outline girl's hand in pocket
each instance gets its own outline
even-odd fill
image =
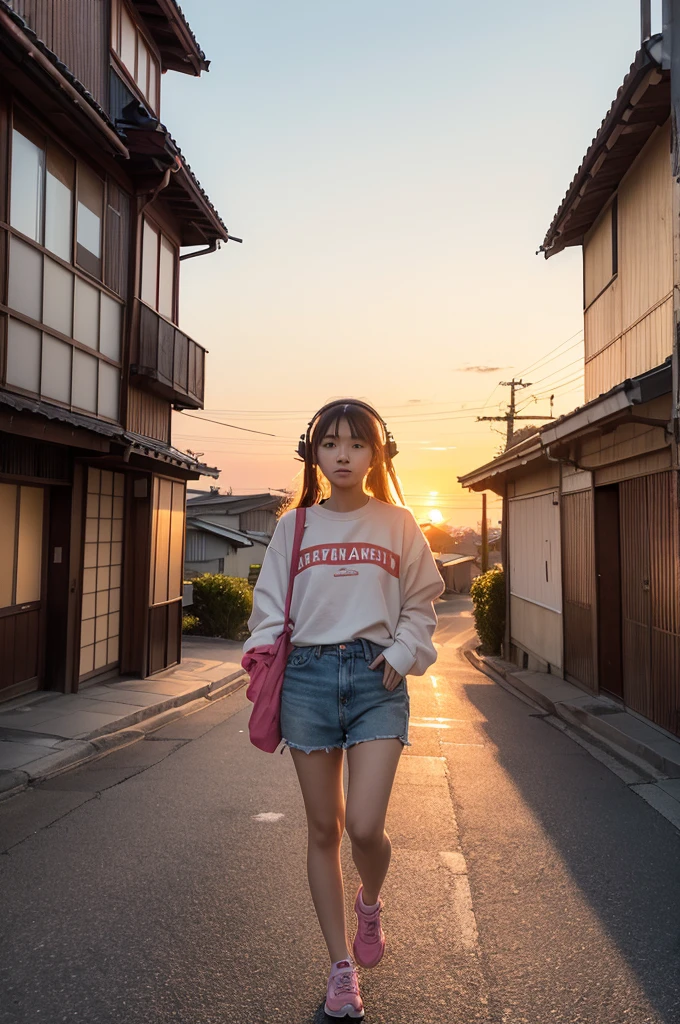
[[[369,669],[373,670],[380,666],[384,662],[383,685],[389,690],[393,690],[400,682],[402,678],[383,656],[385,655],[381,654],[369,665]]]

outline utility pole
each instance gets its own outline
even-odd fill
[[[489,421],[506,422],[507,426],[506,445],[506,449],[511,446],[514,430],[514,424],[516,420],[552,420],[554,417],[552,413],[553,395],[550,399],[551,407],[551,416],[522,416],[516,415],[516,391],[521,388],[525,388],[533,386],[530,382],[525,382],[513,379],[509,382],[499,382],[500,386],[509,386],[511,390],[509,411],[504,416],[478,416],[476,421]]]
[[[481,534],[481,569],[482,573],[487,572],[489,565],[488,530],[487,517],[487,496],[485,492],[482,495],[482,511]]]

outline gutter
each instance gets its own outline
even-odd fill
[[[97,129],[99,133],[103,135],[116,154],[129,160],[129,152],[119,137],[112,129],[108,127],[71,84],[67,81],[63,77],[50,61],[27,39],[25,35],[5,12],[0,9],[0,29],[8,34],[41,69],[47,73],[57,86],[89,119]]]

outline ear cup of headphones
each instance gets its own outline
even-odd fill
[[[297,448],[297,454],[304,462],[306,454],[306,449],[305,436],[303,433],[300,437]]]

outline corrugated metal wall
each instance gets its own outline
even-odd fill
[[[12,0],[14,9],[91,93],[99,104],[107,111],[109,102],[109,42],[110,32],[108,0],[16,0]]]
[[[564,670],[585,686],[594,690],[596,686],[594,631],[595,572],[594,555],[593,501],[591,490],[562,495],[563,588],[564,606]]]
[[[623,482],[620,487],[624,700],[631,708],[672,732],[680,733],[680,584],[677,494],[677,477],[675,472],[666,472]]]
[[[511,594],[558,612],[562,609],[560,538],[559,509],[557,491],[532,497],[510,499],[508,505],[510,558],[510,586]]]
[[[622,182],[618,191],[618,276],[588,308],[584,316],[585,348],[585,400],[590,400],[634,374],[640,373],[662,362],[672,350],[672,178],[668,166],[669,128],[669,122],[654,134]],[[597,294],[602,286],[602,233],[607,225],[597,223],[586,238],[584,256],[585,292],[587,299]],[[592,243],[593,259],[588,258],[587,249]]]

